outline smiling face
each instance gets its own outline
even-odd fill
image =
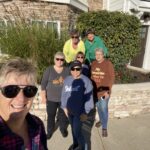
[[[93,42],[94,38],[94,34],[92,33],[91,33],[87,35],[87,39],[91,42]]]
[[[81,73],[81,68],[77,66],[73,67],[71,69],[71,75],[72,75],[74,79],[78,79],[80,77]]]
[[[84,61],[84,54],[78,54],[76,58],[76,60],[80,61],[82,64]]]
[[[12,98],[8,98],[3,95],[0,90],[0,115],[5,121],[17,119],[24,119],[26,115],[29,111],[33,102],[33,98],[34,97],[30,98],[25,97],[22,90],[20,90],[20,91],[16,97]],[[3,87],[9,85],[18,85],[18,86],[23,88],[24,87],[27,85],[34,85],[33,80],[32,82],[28,75],[20,75],[13,73],[11,73],[7,75],[4,81],[1,85],[1,87]],[[25,86],[20,86],[20,85],[24,85]]]
[[[95,58],[100,64],[104,59],[104,55],[102,51],[96,51],[95,54]]]

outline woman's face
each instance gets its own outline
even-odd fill
[[[2,93],[2,91],[0,91],[0,116],[6,121],[10,120],[25,119],[26,116],[30,109],[33,102],[34,97],[30,98],[28,98],[24,95],[23,90],[24,89],[21,89],[17,95],[13,98],[9,98],[5,97]],[[28,85],[33,85],[32,82],[27,75],[23,75],[19,76],[13,73],[11,73],[7,75],[4,82],[1,84],[1,88],[10,85],[17,85],[22,88],[23,88],[27,86]],[[11,92],[12,94],[12,91]]]
[[[80,61],[82,64],[84,61],[84,55],[80,54],[78,54],[76,58],[76,60]]]
[[[104,60],[104,56],[103,52],[99,51],[98,51],[96,52],[95,53],[95,57],[98,62],[102,62]]]
[[[71,36],[72,42],[74,44],[78,44],[79,40],[79,35],[75,34]]]
[[[87,35],[87,38],[91,43],[94,39],[94,35],[95,34],[91,33]]]
[[[54,61],[55,65],[58,67],[62,67],[63,65],[65,60],[63,56],[55,56]]]
[[[77,66],[72,68],[71,69],[71,74],[75,80],[76,79],[79,78],[81,74],[81,68]]]

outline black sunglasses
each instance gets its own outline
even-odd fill
[[[71,38],[79,39],[78,38],[80,37],[78,36],[73,36]]]
[[[34,97],[36,94],[38,90],[39,89],[35,86],[31,85],[26,86],[22,88],[17,85],[8,85],[4,87],[1,87],[0,89],[3,95],[7,98],[15,98],[17,96],[21,89],[23,90],[23,93],[25,97],[30,98]]]
[[[76,57],[78,58],[82,58],[83,59],[85,57],[81,56]]]
[[[74,70],[79,71],[82,69],[80,68],[71,68],[71,71],[76,71]]]
[[[64,61],[64,59],[62,58],[56,58],[57,61]]]

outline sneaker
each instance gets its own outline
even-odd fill
[[[102,129],[102,137],[107,137],[108,136],[107,129]]]
[[[46,136],[46,137],[48,140],[51,139],[52,135],[53,134],[48,133]]]
[[[63,137],[67,137],[68,135],[68,131],[67,130],[63,130],[62,132],[61,130],[61,133]]]
[[[77,146],[79,145],[76,145],[72,144],[72,146],[71,144],[68,150],[74,150],[79,147]]]

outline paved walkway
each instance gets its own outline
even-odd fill
[[[128,118],[120,119],[109,119],[109,126],[108,130],[109,136],[106,138],[102,138],[101,135],[101,128],[96,128],[94,125],[91,129],[89,126],[85,125],[84,128],[84,132],[86,132],[88,140],[91,139],[91,146],[90,150],[150,150],[150,114],[144,114],[140,115]],[[48,146],[49,150],[68,150],[68,148],[72,143],[72,139],[71,135],[70,126],[69,127],[69,134],[67,138],[63,138],[60,133],[59,129],[57,129],[53,136],[48,142]]]

